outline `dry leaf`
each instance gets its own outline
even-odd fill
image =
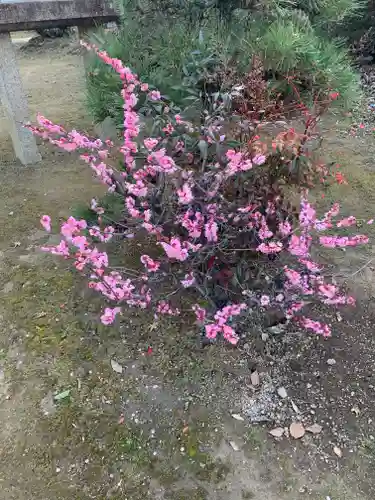
[[[340,459],[342,456],[342,451],[339,447],[335,446],[333,449],[333,451]]]
[[[70,389],[69,389],[55,395],[54,398],[55,401],[60,401],[66,399],[70,394]]]
[[[241,415],[237,414],[232,414],[232,417],[236,420],[240,421],[244,421],[244,419]]]
[[[273,436],[274,437],[278,437],[276,438],[282,437],[284,433],[284,429],[280,427],[273,429],[270,432],[269,430],[269,434]]]
[[[312,425],[306,428],[306,431],[311,433],[313,434],[317,434],[321,433],[322,429],[322,426],[318,424],[312,424]]]
[[[290,435],[295,439],[299,439],[303,437],[305,433],[305,429],[302,423],[296,422],[295,422],[291,424],[289,428]]]
[[[121,374],[123,371],[123,367],[116,361],[112,359],[111,360],[111,365],[113,370],[117,373]]]
[[[253,386],[258,386],[260,382],[259,373],[256,371],[255,371],[251,373],[250,379]]]

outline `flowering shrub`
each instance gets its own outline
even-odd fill
[[[342,293],[336,285],[325,281],[322,268],[311,258],[314,244],[329,248],[353,246],[368,243],[365,235],[341,236],[324,232],[335,228],[354,226],[357,220],[353,217],[337,220],[339,209],[338,203],[320,218],[302,190],[300,210],[295,210],[286,199],[282,189],[285,175],[279,183],[275,172],[278,168],[292,171],[295,162],[302,154],[305,137],[292,130],[278,137],[269,150],[251,127],[248,137],[240,143],[224,135],[232,112],[225,99],[219,100],[212,115],[206,117],[206,124],[198,129],[178,115],[172,115],[159,92],[140,82],[135,74],[119,60],[111,58],[104,52],[86,44],[87,49],[96,51],[98,57],[118,73],[123,83],[124,123],[121,169],[115,169],[116,151],[112,142],[89,138],[74,130],[70,132],[39,115],[37,127],[30,127],[33,132],[65,151],[79,151],[81,159],[88,164],[102,183],[123,199],[126,218],[119,224],[106,224],[106,213],[96,200],[92,200],[91,209],[98,214],[98,224],[90,227],[87,222],[70,217],[60,228],[62,239],[58,245],[42,248],[47,252],[72,260],[76,269],[88,275],[89,287],[101,293],[110,304],[101,316],[102,324],[111,325],[124,306],[153,309],[156,315],[178,315],[186,300],[183,290],[190,288],[203,297],[192,308],[198,322],[211,340],[221,334],[231,344],[236,344],[241,321],[254,311],[280,310],[286,320],[293,320],[307,329],[326,337],[330,335],[330,326],[303,316],[302,309],[314,299],[329,305],[354,305],[354,299]],[[112,269],[103,246],[116,235],[120,238],[135,238],[143,234],[151,236],[159,249],[159,257],[149,256],[146,247],[140,259],[141,271]],[[153,113],[157,104],[159,113],[152,136],[140,141],[141,113]],[[51,218],[45,214],[40,220],[46,231],[51,231]]]

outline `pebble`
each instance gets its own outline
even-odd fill
[[[336,364],[336,360],[332,358],[330,358],[327,360],[327,364],[331,366],[335,365]]]
[[[285,388],[283,387],[279,387],[277,390],[277,392],[280,398],[284,399],[287,398],[287,392]]]
[[[239,451],[239,447],[238,446],[234,441],[230,441],[229,443],[234,451],[237,451],[235,452]]]

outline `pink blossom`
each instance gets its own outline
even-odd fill
[[[264,218],[260,229],[259,230],[258,235],[261,240],[267,239],[272,237],[273,236],[273,232],[269,230],[268,226]]]
[[[279,224],[278,229],[282,236],[284,237],[288,236],[291,232],[292,231],[292,227],[290,223],[288,221],[284,221]]]
[[[166,155],[166,151],[165,148],[163,148],[159,150],[152,153],[149,157],[149,161],[156,161],[159,167],[160,167],[160,171],[167,173],[174,173],[177,169],[176,170],[176,165],[174,161],[170,156]]]
[[[40,222],[44,229],[48,232],[52,231],[51,230],[51,217],[47,215],[43,215],[40,220]]]
[[[222,329],[223,331],[223,338],[232,344],[237,344],[239,339],[234,329],[227,325],[223,325]]]
[[[303,317],[299,318],[298,319],[298,320],[304,327],[313,331],[318,334],[320,334],[324,337],[330,337],[331,335],[331,330],[328,325],[322,323],[318,321],[314,321],[309,318]]]
[[[179,309],[171,307],[171,305],[166,301],[162,300],[157,304],[156,311],[157,313],[165,315],[176,316],[180,314],[180,313]]]
[[[87,228],[87,222],[84,220],[77,220],[73,217],[69,217],[67,221],[61,226],[61,234],[68,239],[71,239],[73,235],[75,235],[79,234],[82,230]]]
[[[227,321],[231,319],[232,316],[236,316],[240,314],[241,314],[242,310],[246,309],[246,304],[242,303],[240,304],[234,304],[227,306],[223,307],[221,310],[217,311],[214,317],[214,318],[216,322],[219,326],[223,326]]]
[[[88,245],[88,242],[86,237],[84,236],[73,236],[71,240],[72,244],[76,247],[81,251],[84,251]]]
[[[259,154],[252,159],[252,161],[254,164],[259,166],[265,163],[266,159],[266,156]]]
[[[331,299],[337,294],[338,290],[338,289],[336,286],[328,284],[323,284],[318,287],[319,292],[326,297],[330,299]]]
[[[102,239],[103,242],[109,242],[112,238],[115,232],[115,228],[112,226],[106,226],[104,229]]]
[[[143,182],[138,180],[135,184],[128,183],[124,183],[129,193],[137,197],[144,197],[146,196],[148,191],[147,187]]]
[[[282,243],[278,242],[270,242],[268,243],[264,243],[260,244],[257,248],[258,251],[265,254],[272,254],[277,253],[282,251]]]
[[[179,204],[188,204],[194,199],[193,196],[192,191],[190,187],[187,183],[184,183],[181,189],[177,190],[178,200]]]
[[[151,91],[150,91],[148,95],[151,100],[154,101],[159,101],[161,99],[161,95],[159,91],[153,90]]]
[[[181,280],[181,284],[182,284],[184,288],[187,288],[191,286],[195,283],[195,278],[192,272],[189,273],[184,276],[184,280]]]
[[[168,244],[164,242],[160,243],[167,255],[170,259],[175,259],[179,261],[185,261],[188,257],[188,250],[184,249],[182,246],[180,239],[176,237],[174,237],[170,240],[170,244]]]
[[[171,134],[174,130],[174,128],[171,123],[169,123],[161,130],[167,134]]]
[[[355,217],[354,216],[350,216],[350,217],[345,218],[337,222],[337,227],[348,227],[353,225],[356,224],[357,221]]]
[[[260,305],[264,307],[269,305],[270,304],[270,300],[269,296],[265,295],[262,295],[260,299]]]
[[[367,221],[368,226],[369,225],[372,225],[374,223],[374,219],[371,219]]]
[[[140,86],[141,91],[144,92],[148,91],[149,87],[150,86],[146,83],[142,83]]]
[[[220,334],[221,329],[218,325],[214,324],[206,324],[205,327],[206,337],[210,339],[215,339],[217,336],[219,332]]]
[[[144,144],[146,148],[150,151],[156,147],[159,142],[159,140],[154,138],[147,138],[144,140]]]
[[[284,272],[289,282],[294,286],[300,286],[302,281],[302,278],[300,273],[299,272],[289,268],[285,266],[284,268]]]
[[[140,259],[142,263],[146,268],[148,272],[156,272],[160,267],[160,263],[156,261],[155,261],[147,255],[142,255]]]
[[[301,201],[301,206],[299,218],[300,225],[303,227],[311,227],[313,226],[316,219],[316,212],[314,208],[312,207],[310,203],[308,203],[306,199],[302,198]]]
[[[192,306],[192,309],[196,315],[197,321],[202,322],[204,321],[206,317],[206,313],[205,309],[204,309],[197,304],[196,304]]]
[[[286,314],[286,318],[288,319],[292,319],[295,315],[298,312],[305,306],[305,302],[303,301],[299,301],[301,302],[296,302],[291,304],[291,306],[287,309]]]
[[[321,267],[319,265],[312,261],[305,259],[299,259],[299,262],[304,265],[305,265],[308,270],[314,273],[319,272],[321,271]]]
[[[290,240],[288,249],[291,254],[296,256],[303,257],[307,257],[309,253],[309,248],[311,241],[311,237],[307,236],[298,236],[294,234],[293,233]]]
[[[368,236],[362,235],[355,235],[357,236],[349,237],[327,236],[319,237],[319,241],[322,246],[329,248],[334,248],[339,247],[343,248],[349,246],[356,246],[362,244],[367,244],[369,240]]]
[[[218,237],[217,233],[218,229],[218,226],[216,222],[212,220],[210,220],[210,221],[206,223],[204,227],[205,229],[205,238],[206,236],[208,242],[216,242],[218,241]]]
[[[102,323],[103,324],[107,326],[113,324],[114,320],[115,322],[116,315],[120,313],[121,312],[121,308],[119,307],[115,307],[117,308],[105,308],[104,313],[100,318]]]
[[[51,253],[51,254],[65,257],[69,257],[70,253],[69,248],[66,242],[67,241],[62,240],[57,246],[46,247],[42,247],[41,250],[45,252]]]
[[[200,212],[194,212],[191,210],[187,210],[179,219],[179,221],[184,228],[189,232],[189,238],[199,238],[201,235],[203,227],[204,219]]]

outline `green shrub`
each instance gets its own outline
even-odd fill
[[[358,0],[289,0],[229,1],[227,6],[217,0],[158,0],[153,2],[128,0],[122,0],[123,20],[117,33],[99,33],[92,41],[104,49],[112,56],[123,60],[144,80],[159,88],[165,99],[173,102],[180,108],[184,108],[199,98],[202,88],[212,81],[219,87],[223,80],[222,76],[230,72],[240,77],[249,71],[252,54],[260,55],[269,74],[276,77],[277,85],[287,92],[286,76],[294,75],[301,80],[301,89],[312,96],[315,91],[333,89],[339,92],[346,107],[351,107],[360,95],[359,80],[352,66],[341,41],[324,37],[321,28],[335,26],[358,11],[359,5]],[[88,107],[96,121],[100,121],[111,115],[121,127],[123,113],[121,99],[119,95],[120,85],[114,74],[99,61],[95,59],[88,79],[87,94]]]

